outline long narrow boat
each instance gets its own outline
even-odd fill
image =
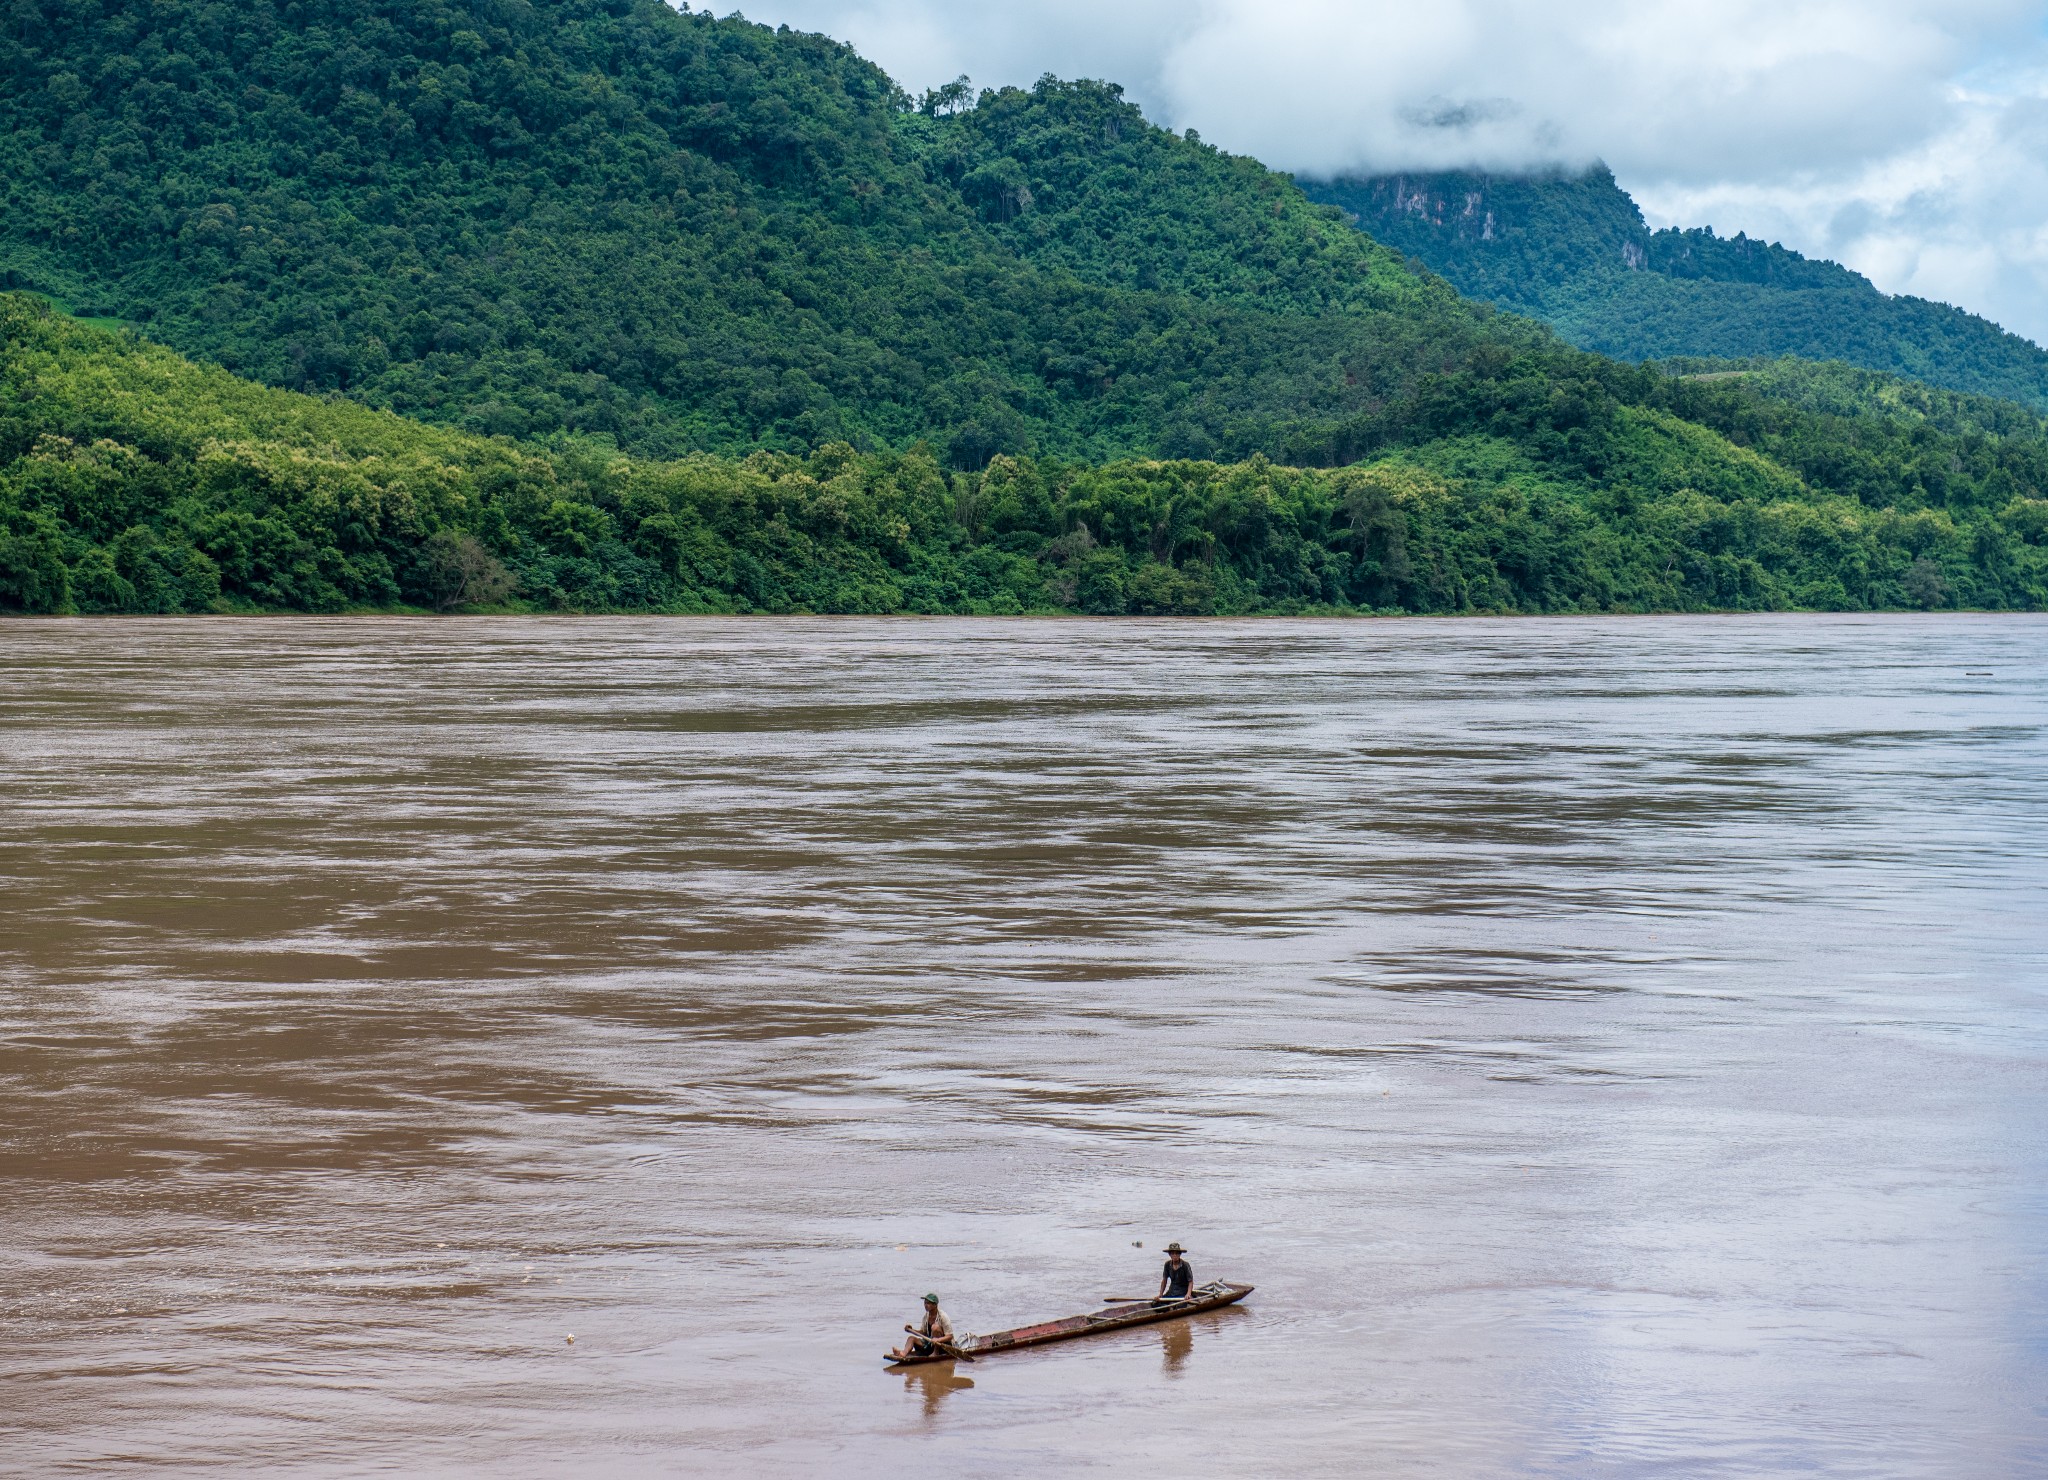
[[[1254,1286],[1217,1281],[1198,1288],[1184,1300],[1150,1301],[1111,1305],[1096,1312],[998,1332],[964,1337],[956,1343],[959,1351],[975,1357],[1182,1317],[1236,1303],[1252,1292]],[[891,1365],[906,1366],[954,1359],[948,1355],[935,1354],[909,1357],[888,1356],[884,1359]]]

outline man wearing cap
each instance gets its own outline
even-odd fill
[[[912,1337],[900,1352],[891,1355],[906,1357],[929,1355],[940,1345],[951,1346],[955,1337],[950,1322],[941,1309],[935,1293],[927,1293],[923,1298],[925,1310],[921,1327],[907,1325],[903,1328]]]
[[[1192,1287],[1192,1268],[1181,1256],[1184,1251],[1176,1240],[1169,1244],[1166,1251],[1169,1256],[1164,1266],[1160,1288],[1156,1300],[1181,1300],[1189,1297]]]

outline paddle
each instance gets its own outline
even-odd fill
[[[951,1342],[943,1341],[916,1331],[912,1328],[906,1326],[905,1330],[918,1339],[929,1343],[933,1349],[941,1355],[972,1363],[978,1359]],[[907,1349],[909,1344],[906,1344],[905,1356],[914,1355]]]
[[[1141,1303],[1158,1305],[1163,1304],[1182,1303],[1193,1297],[1101,1297],[1104,1304],[1130,1304]]]

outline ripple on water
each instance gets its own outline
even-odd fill
[[[0,1471],[291,1473],[899,1474],[907,1462],[957,1474],[1932,1475],[2026,1473],[2043,1453],[2043,1205],[2048,679],[2039,617],[1132,622],[782,620],[10,622],[0,628],[0,1171],[10,1215],[0,1274],[10,1437]],[[1147,1290],[1172,1236],[1202,1272],[1259,1285],[1243,1308],[961,1367],[882,1374],[877,1358],[933,1286],[965,1329],[1000,1327]]]

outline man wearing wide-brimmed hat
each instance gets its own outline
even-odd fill
[[[1192,1288],[1192,1267],[1182,1257],[1183,1249],[1177,1240],[1167,1246],[1168,1259],[1165,1264],[1157,1300],[1177,1300],[1189,1298]]]

